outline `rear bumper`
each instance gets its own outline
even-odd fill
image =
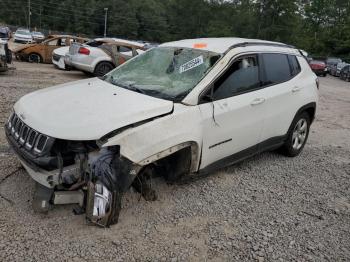
[[[92,73],[94,72],[94,68],[89,65],[83,63],[77,62],[73,61],[75,62],[72,62],[72,66],[77,69],[83,71],[89,72]]]
[[[53,55],[52,59],[52,63],[60,69],[64,69],[62,70],[66,69],[66,66],[64,61],[64,57],[62,56],[58,57],[57,54],[55,58]]]
[[[64,60],[66,64],[71,66],[79,70],[92,73],[94,72],[94,68],[91,64],[89,60],[86,56],[78,55],[68,55],[70,54],[66,55]]]

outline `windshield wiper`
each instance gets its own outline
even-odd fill
[[[127,86],[132,88],[130,89],[133,90],[142,94],[146,94],[146,93],[143,89],[139,88],[134,84],[130,84]]]

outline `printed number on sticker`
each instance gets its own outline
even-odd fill
[[[199,66],[204,63],[204,61],[203,56],[198,56],[200,57],[195,58],[192,60],[180,66],[180,70],[179,68],[180,73],[183,73],[196,67]]]

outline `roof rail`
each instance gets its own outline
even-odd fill
[[[294,46],[281,43],[257,42],[243,42],[231,46],[227,51],[229,51],[235,48],[241,47],[252,46],[271,46],[278,47],[291,48],[295,49],[295,47]]]

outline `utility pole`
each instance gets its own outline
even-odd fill
[[[42,31],[42,22],[41,18],[42,10],[42,6],[40,6],[40,13],[39,17],[40,21],[40,31]]]
[[[31,4],[30,0],[28,0],[28,28],[30,31],[31,23]]]
[[[104,8],[105,14],[105,18],[104,33],[104,37],[106,37],[107,33],[107,16],[108,8]]]

